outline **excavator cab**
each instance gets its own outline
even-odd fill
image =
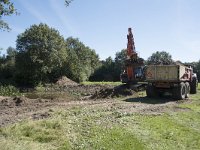
[[[136,83],[142,81],[140,82],[144,81],[145,77],[144,69],[146,69],[142,66],[135,68],[133,75],[134,78],[133,79],[128,77],[127,71],[125,69],[123,72],[120,76],[121,82],[124,83]]]
[[[144,77],[144,68],[140,66],[140,67],[135,68],[135,73],[134,76],[135,74],[135,79],[143,79]]]

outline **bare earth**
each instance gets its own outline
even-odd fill
[[[187,103],[191,101],[189,100],[179,101],[175,101],[169,97],[168,98],[164,98],[160,100],[153,101],[141,95],[139,95],[135,92],[128,89],[115,88],[112,86],[88,85],[89,86],[78,85],[74,85],[69,88],[65,87],[67,92],[71,93],[73,92],[80,93],[83,95],[77,99],[72,98],[74,97],[69,96],[61,99],[57,98],[49,99],[43,99],[39,98],[35,99],[31,99],[24,97],[4,97],[0,96],[0,127],[15,123],[25,119],[41,119],[45,118],[50,117],[52,111],[56,108],[64,108],[68,109],[75,106],[90,107],[95,107],[93,108],[99,107],[104,108],[108,110],[116,110],[121,113],[131,113],[150,114],[159,115],[165,112],[174,111],[188,111],[178,107],[179,103]],[[124,97],[119,99],[115,99],[121,96],[126,96],[124,95],[129,95],[128,97]]]

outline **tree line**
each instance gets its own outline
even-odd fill
[[[0,56],[0,83],[4,85],[8,85],[9,84],[19,86],[35,86],[41,83],[51,83],[56,81],[59,77],[66,76],[71,79],[77,82],[90,81],[120,81],[120,75],[125,68],[126,48],[116,53],[114,59],[110,57],[104,60],[101,60],[95,50],[87,46],[78,39],[71,37],[64,39],[56,29],[52,28],[45,24],[41,24],[37,25],[33,25],[22,33],[17,36],[16,44],[16,48],[8,47],[7,50],[7,55]],[[170,54],[164,51],[157,51],[150,56],[145,62],[145,64],[169,64],[173,62],[172,57]],[[194,72],[197,72],[198,77],[200,77],[200,61],[198,62],[189,62],[184,64],[194,67]]]
[[[33,25],[23,33],[17,36],[16,44],[16,48],[8,47],[7,50],[7,55],[0,56],[0,84],[11,84],[21,86],[34,86],[40,83],[46,83],[53,82],[57,79],[62,76],[66,76],[75,81],[80,82],[89,80],[92,81],[120,81],[120,74],[125,68],[126,50],[124,49],[116,53],[114,59],[110,57],[104,60],[100,61],[99,57],[94,50],[89,47],[84,45],[79,39],[71,37],[64,39],[56,29],[51,28],[47,25],[42,23],[38,25]],[[10,16],[14,14],[19,14],[14,5],[10,0],[0,0],[0,30],[5,30],[9,31],[10,29],[9,25],[3,20],[3,16]],[[145,64],[169,64],[173,62],[172,58],[170,54],[164,51],[157,51],[150,56],[145,62]],[[199,77],[200,77],[200,61],[196,62],[190,62],[184,63],[185,65],[192,66]],[[67,7],[74,0],[64,0]]]
[[[21,86],[34,86],[41,82],[44,83],[54,82],[57,79],[62,76],[66,76],[75,81],[80,82],[88,80],[91,74],[98,68],[100,64],[99,57],[94,50],[89,47],[84,45],[79,39],[70,37],[65,40],[56,29],[52,28],[45,24],[41,24],[37,25],[33,25],[22,33],[18,35],[16,42],[16,49],[11,47],[7,48],[7,55],[1,56],[0,59],[0,82],[3,84],[13,84]]]
[[[105,60],[101,61],[98,55],[94,50],[87,46],[76,38],[70,37],[64,39],[56,29],[52,28],[45,24],[41,24],[37,25],[33,25],[22,33],[17,36],[16,44],[16,48],[10,47],[7,48],[7,55],[0,56],[0,83],[4,85],[10,84],[20,86],[34,86],[40,83],[46,83],[55,82],[59,77],[66,76],[71,79],[77,82],[89,81],[119,81],[120,74],[122,69],[124,65],[124,61],[126,57],[126,50],[122,50],[121,52],[117,52],[115,60],[109,57]]]

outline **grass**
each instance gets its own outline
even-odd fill
[[[3,130],[1,128],[0,133],[1,137],[0,144],[3,147],[0,149],[23,149],[23,147],[25,147],[29,149],[56,149],[63,146],[69,149],[70,145],[65,135],[63,135],[63,130],[61,125],[58,120],[52,119],[48,120],[32,121],[27,122],[27,121],[16,124],[10,127]],[[10,146],[10,142],[11,144],[13,146]],[[1,138],[4,137],[3,139]]]
[[[73,149],[88,150],[95,150],[93,149],[102,150],[130,150],[137,149],[135,150],[149,149],[158,150],[162,149],[167,150],[183,150],[185,149],[196,150],[200,149],[200,88],[197,94],[191,96],[192,100],[185,103],[181,103],[177,106],[183,111],[173,111],[167,112],[161,115],[142,114],[134,113],[121,113],[119,109],[123,109],[122,105],[127,105],[131,102],[116,100],[116,104],[111,107],[101,105],[93,106],[83,106],[81,107],[77,106],[73,108],[54,110],[50,118],[40,120],[27,120],[0,129],[0,146],[2,150],[17,149],[17,150],[26,149],[34,150],[47,149],[69,150]]]
[[[199,132],[191,127],[179,121],[179,119],[177,120],[168,115],[165,115],[161,116],[138,116],[134,117],[134,121],[140,122],[139,123],[137,128],[138,134],[140,137],[144,137],[143,139],[144,143],[146,143],[150,149],[178,149],[198,149],[200,145],[200,136]]]

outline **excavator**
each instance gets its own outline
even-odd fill
[[[121,75],[120,76],[121,82],[124,83],[125,83],[135,89],[139,89],[137,88],[142,87],[144,86],[143,82],[142,84],[138,82],[141,82],[145,80],[145,75],[144,70],[145,66],[144,63],[144,59],[140,58],[138,55],[138,54],[135,49],[135,45],[133,36],[131,28],[128,28],[128,32],[127,39],[128,40],[127,47],[127,57],[125,61],[125,69]]]
[[[189,94],[195,94],[197,91],[198,81],[196,73],[194,73],[192,67],[190,66],[186,66],[183,64],[172,63],[170,64],[154,64],[145,66],[144,64],[144,60],[138,56],[138,54],[135,49],[135,45],[133,36],[131,28],[129,28],[127,37],[128,41],[127,46],[127,57],[125,61],[125,69],[123,73],[120,75],[122,83],[126,83],[127,87],[138,91],[141,90],[146,89],[147,98],[148,97],[152,97],[161,96],[166,93],[171,93],[174,98],[177,99],[184,99],[189,97]]]

